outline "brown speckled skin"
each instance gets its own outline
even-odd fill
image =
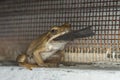
[[[41,53],[46,51],[46,44],[51,43],[49,42],[53,41],[54,38],[60,36],[59,34],[64,33],[62,32],[70,31],[70,25],[68,24],[64,24],[60,26],[54,26],[47,32],[43,34],[36,39],[31,42],[25,54],[21,54],[18,56],[16,60],[18,61],[19,65],[25,67],[29,69],[32,69],[34,67],[48,67],[53,65],[49,62],[52,62],[57,64],[60,62],[62,55],[61,53],[63,52],[60,50],[55,53],[56,54],[58,54],[58,57],[57,58],[53,57],[52,59],[52,57],[45,60],[42,59]],[[28,61],[28,58],[32,58],[34,62],[35,63]],[[54,30],[56,31],[53,31]]]

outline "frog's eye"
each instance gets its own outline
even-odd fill
[[[56,29],[52,29],[51,32],[52,33],[54,34],[58,32],[57,31]]]

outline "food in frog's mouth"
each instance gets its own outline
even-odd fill
[[[56,41],[71,41],[78,38],[82,38],[91,36],[95,35],[95,34],[91,28],[93,26],[89,26],[83,29],[79,30],[77,30],[69,31],[65,33],[64,34],[59,36],[54,39]]]

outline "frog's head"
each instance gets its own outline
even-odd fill
[[[71,30],[71,28],[70,24],[64,23],[66,24],[64,24],[60,26],[54,26],[50,29],[48,33],[50,36],[49,42],[50,41],[58,37],[67,33]]]

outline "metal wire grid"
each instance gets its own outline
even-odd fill
[[[119,62],[120,60],[120,50],[119,45],[120,45],[119,41],[120,37],[119,38],[120,32],[120,23],[119,25],[120,18],[118,17],[120,12],[119,10],[120,6],[118,5],[120,5],[119,1],[107,0],[100,0],[96,2],[84,2],[85,6],[85,10],[83,10],[83,14],[81,13],[82,14],[81,23],[83,26],[85,22],[85,26],[87,23],[93,26],[95,26],[94,29],[97,35],[92,38],[85,38],[81,40],[74,41],[74,46],[71,46],[67,48],[66,49],[65,61],[68,62],[88,63],[99,62],[101,61],[106,62],[112,61],[113,62]],[[89,15],[86,15],[87,14]]]
[[[7,47],[8,46],[15,45],[19,45],[19,47],[21,47],[28,44],[30,41],[34,39],[41,34],[47,31],[50,27],[51,26],[56,25],[60,25],[66,22],[70,23],[72,25],[72,29],[74,30],[81,29],[87,26],[92,25],[96,35],[92,37],[80,39],[70,42],[70,44],[66,47],[65,52],[65,57],[64,61],[67,62],[78,62],[78,63],[82,62],[82,63],[98,61],[106,61],[104,60],[110,61],[119,61],[119,58],[115,58],[115,60],[113,58],[112,53],[116,51],[118,56],[120,49],[120,16],[120,1],[118,0],[62,0],[58,1],[54,0],[47,0],[43,1],[43,0],[38,1],[28,0],[30,1],[20,0],[13,0],[9,1],[5,0],[7,1],[1,1],[0,4],[0,38],[1,44],[5,45],[3,42],[5,42]],[[107,58],[107,51],[110,49],[109,54]],[[5,53],[9,55],[9,52]],[[21,45],[19,44],[23,44],[25,45]],[[23,50],[21,49],[22,50],[18,52],[20,52]],[[0,46],[3,47],[2,45]]]

